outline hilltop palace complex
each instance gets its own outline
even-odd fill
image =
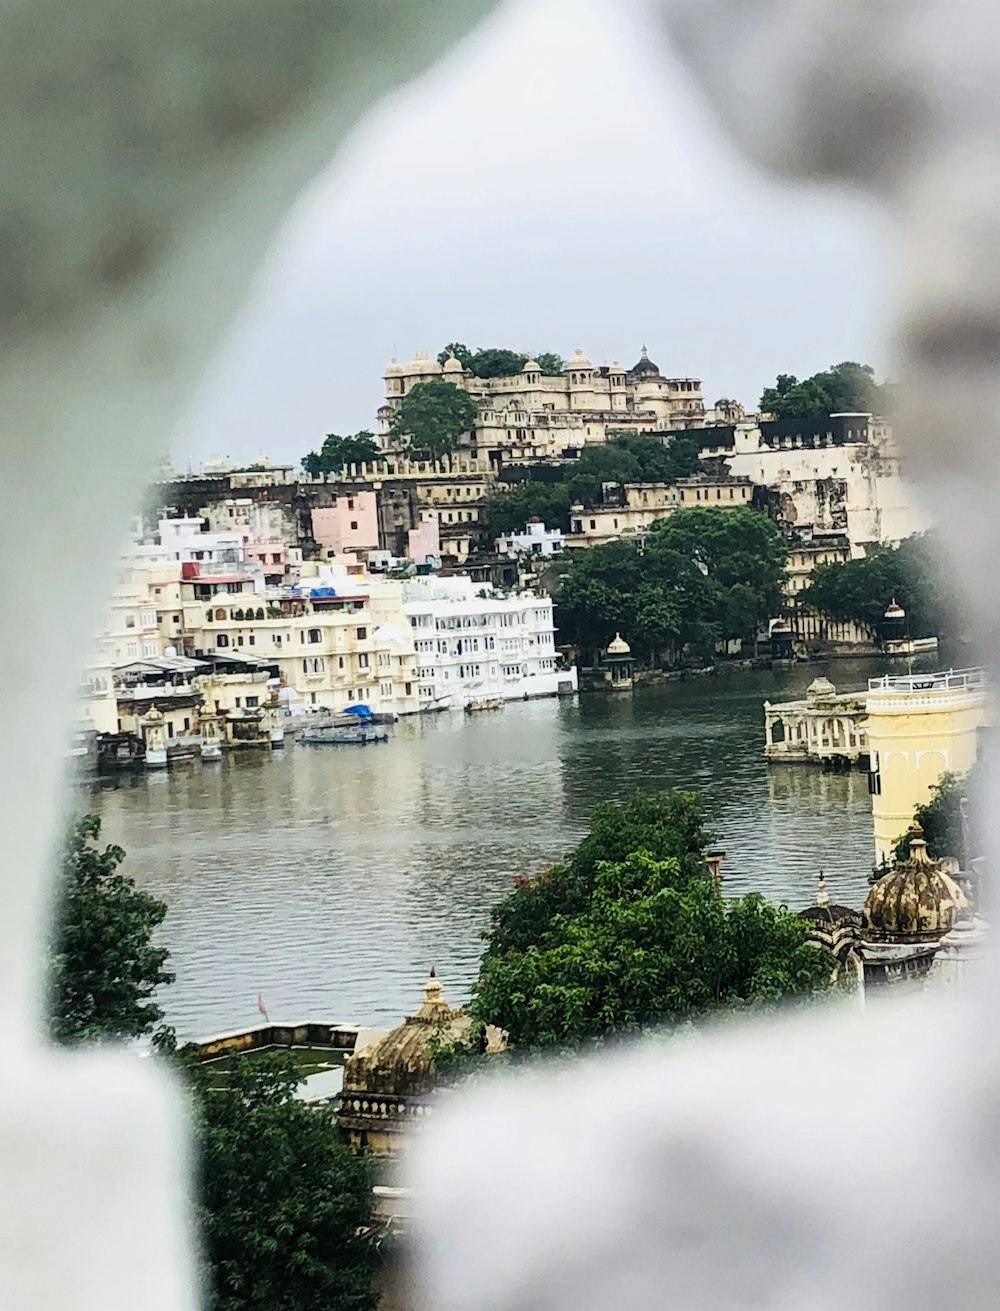
[[[383,444],[388,444],[389,426],[398,403],[417,385],[433,380],[446,380],[470,392],[480,411],[469,443],[471,456],[502,452],[518,458],[558,457],[581,446],[605,442],[609,433],[673,430],[705,423],[706,415],[700,379],[689,377],[664,377],[643,346],[639,360],[629,369],[617,362],[597,367],[577,348],[559,375],[545,375],[536,360],[530,358],[516,376],[481,379],[464,370],[458,359],[451,355],[443,364],[423,352],[403,366],[391,360],[384,373],[385,399],[378,412],[378,431]],[[743,417],[738,406],[726,411],[726,419]]]

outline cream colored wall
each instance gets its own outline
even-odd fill
[[[639,509],[627,507],[604,507],[593,510],[572,511],[570,518],[571,532],[565,536],[565,545],[569,547],[589,547],[618,539],[625,533],[648,528],[659,519],[663,518],[668,511],[662,508]]]
[[[265,619],[241,620],[230,618],[230,611],[240,608],[240,597],[221,597],[188,608],[192,647],[204,650],[222,650],[232,654],[255,655],[278,663],[283,684],[299,693],[305,705],[337,710],[354,700],[368,701],[374,710],[401,715],[418,710],[415,656],[408,620],[403,616],[400,589],[387,585],[377,589],[377,597],[353,611],[319,610]],[[396,644],[374,638],[375,629],[382,623],[391,624],[399,640]],[[217,646],[220,634],[228,640],[224,647]],[[318,641],[309,640],[312,633],[318,634]]]
[[[218,713],[226,713],[233,710],[260,709],[271,698],[266,671],[252,674],[230,674],[198,677],[194,681],[203,698],[205,710],[213,709]],[[257,702],[256,706],[248,705],[248,698]]]
[[[964,773],[977,761],[977,731],[996,720],[992,701],[986,688],[899,693],[891,689],[868,694],[868,716],[866,727],[871,751],[877,754],[881,793],[872,797],[876,859],[890,856],[893,845],[912,822],[915,807],[927,801],[932,789],[944,772]]]
[[[158,701],[157,708],[163,716],[163,729],[167,746],[178,739],[193,736],[198,730],[198,708],[193,706],[173,707],[163,701]],[[120,701],[117,707],[117,719],[122,731],[141,737],[145,714],[152,702],[144,702]]]

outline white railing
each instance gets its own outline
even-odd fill
[[[929,674],[888,675],[868,680],[868,692],[886,691],[890,690],[899,693],[974,689],[989,686],[988,674],[981,668],[974,669],[950,670]]]

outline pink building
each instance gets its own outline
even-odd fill
[[[424,564],[429,556],[439,561],[441,552],[440,541],[440,522],[436,514],[430,510],[421,513],[421,520],[417,527],[409,530],[407,540],[407,557],[416,564]]]
[[[335,505],[313,509],[311,514],[313,536],[327,554],[341,554],[347,552],[379,549],[379,534],[376,492],[361,491],[348,495],[337,496]]]

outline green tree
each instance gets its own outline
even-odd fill
[[[906,611],[908,634],[914,637],[926,636],[957,637],[964,631],[965,621],[959,598],[942,569],[943,549],[933,533],[908,538],[897,547],[880,547],[865,557],[816,566],[800,598],[802,602],[835,619],[851,620],[877,635],[886,609],[894,599]]]
[[[550,376],[561,376],[565,367],[565,362],[560,355],[549,352],[540,352],[535,354],[534,359],[539,365],[543,374]]]
[[[697,798],[691,794],[671,794],[658,798],[635,797],[622,808],[603,808],[591,833],[566,863],[532,880],[523,880],[496,910],[472,1006],[479,1020],[501,1024],[522,1047],[552,1047],[598,1039],[651,1026],[677,1024],[722,1007],[749,1007],[819,993],[830,985],[830,965],[807,941],[807,926],[782,906],[771,905],[756,893],[730,901],[724,898],[704,867],[705,832]]]
[[[415,458],[439,460],[456,449],[460,436],[473,428],[477,414],[475,402],[464,389],[446,381],[431,380],[414,386],[401,401],[393,417],[391,431],[396,439],[407,445]]]
[[[673,482],[696,472],[699,464],[700,443],[696,437],[685,435],[673,438],[668,443],[655,434],[628,434],[612,435],[605,445],[585,447],[576,464],[567,475],[571,503],[594,504],[600,501],[602,484],[607,483],[652,482]]]
[[[634,596],[629,631],[639,650],[649,653],[649,663],[652,668],[656,665],[658,656],[666,649],[673,649],[678,645],[682,631],[680,611],[677,600],[662,583],[641,583]]]
[[[642,581],[642,561],[634,546],[624,541],[613,541],[592,548],[571,553],[569,571],[562,580],[557,595],[557,626],[563,639],[577,646],[581,651],[590,652],[594,664],[598,653],[614,636],[616,631],[627,632],[633,612],[633,598]]]
[[[366,429],[348,437],[332,433],[327,435],[320,451],[309,452],[302,460],[302,468],[312,476],[339,472],[346,465],[356,465],[373,462],[379,458],[380,451],[373,433]]]
[[[474,353],[464,343],[451,342],[437,356],[438,363],[444,365],[450,356],[454,355],[466,370],[471,369]]]
[[[66,1043],[134,1038],[149,1034],[164,1016],[152,998],[157,988],[173,981],[174,975],[164,969],[169,951],[152,943],[153,935],[167,913],[165,903],[137,888],[133,879],[118,870],[126,855],[119,846],[98,847],[101,825],[98,816],[88,814],[71,822],[63,850],[55,938],[50,955],[50,1027],[55,1040]]]
[[[377,1301],[372,1284],[375,1254],[371,1240],[372,1174],[369,1162],[356,1156],[339,1141],[332,1118],[295,1098],[301,1075],[290,1053],[236,1057],[226,1069],[224,1087],[212,1071],[196,1064],[187,1065],[199,1150],[198,1216],[201,1224],[207,1270],[206,1306],[213,1311],[374,1311]]]
[[[792,421],[809,421],[842,412],[879,412],[885,409],[888,398],[887,390],[875,382],[874,371],[870,366],[851,361],[845,361],[801,381],[793,375],[778,375],[775,385],[764,389],[760,399],[760,410],[774,414],[777,419]]]
[[[549,484],[535,481],[527,481],[493,492],[480,502],[480,516],[492,537],[522,531],[529,520],[538,517],[549,527],[557,527],[566,532],[569,528],[569,501],[566,486],[562,483]]]
[[[933,787],[929,800],[915,808],[914,819],[921,826],[929,855],[933,858],[956,857],[965,869],[968,861],[982,856],[986,850],[986,833],[988,812],[985,767],[977,762],[965,775],[946,772]],[[904,860],[909,856],[910,836],[908,831],[898,839],[893,852],[895,860]]]
[[[505,348],[491,347],[472,350],[462,343],[452,342],[438,353],[437,360],[443,365],[452,353],[459,360],[465,370],[471,371],[476,377],[484,378],[510,377],[520,373],[529,357],[522,353]],[[560,356],[549,352],[541,352],[533,357],[539,365],[543,374],[559,376],[563,372],[564,362]]]
[[[526,355],[503,348],[481,348],[474,353],[470,366],[478,378],[496,378],[513,376],[519,373],[527,361]]]
[[[782,591],[787,549],[779,529],[770,518],[753,508],[720,509],[706,507],[679,510],[654,525],[645,544],[649,573],[659,577],[679,576],[678,561],[682,560],[702,573],[709,586],[699,586],[689,571],[686,582],[690,591],[693,583],[698,593],[683,606],[688,618],[700,618],[714,627],[721,639],[756,640],[757,634],[783,606]]]

